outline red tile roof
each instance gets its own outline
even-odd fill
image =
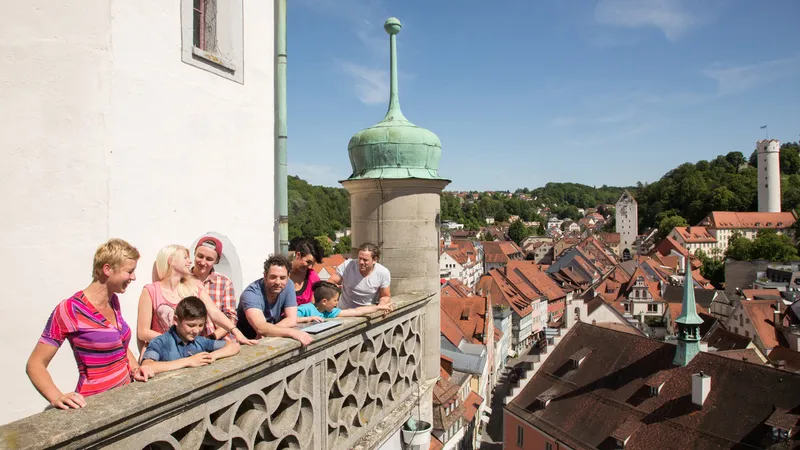
[[[693,227],[675,227],[674,229],[686,243],[716,243],[717,239],[713,237],[705,227],[695,226]]]
[[[469,336],[464,332],[456,321],[448,314],[440,313],[440,331],[443,336],[455,346],[458,346],[462,340],[466,340],[468,342],[472,342],[471,336]]]
[[[486,296],[490,296],[492,305],[504,305],[509,307],[521,317],[525,317],[531,313],[531,299],[527,297],[521,292],[497,269],[493,269],[486,275],[482,276],[477,286],[476,291],[479,295]]]
[[[442,285],[441,290],[441,296],[456,297],[461,297],[465,298],[471,296],[470,289],[465,286],[460,280],[453,278],[446,280],[445,284]]]
[[[486,263],[507,263],[512,259],[522,259],[523,252],[514,242],[508,241],[495,241],[491,242],[483,242],[484,254],[484,259]]]
[[[775,228],[789,228],[795,223],[796,219],[792,212],[713,212],[701,221],[700,225],[706,226],[712,228],[738,229]]]
[[[545,296],[550,301],[566,298],[566,294],[558,285],[555,281],[537,267],[536,263],[532,261],[513,261],[509,263],[504,272],[507,276],[515,285],[519,289],[530,298],[535,298]]]
[[[441,311],[443,316],[446,314],[461,331],[461,335],[465,336],[470,343],[479,344],[487,344],[485,335],[487,330],[486,316],[487,308],[487,298],[478,296],[467,297],[469,298],[457,297],[441,297]],[[456,342],[451,341],[457,346],[460,340]],[[457,335],[452,334],[453,338]]]
[[[765,349],[771,349],[779,346],[778,334],[774,326],[774,315],[776,303],[774,300],[745,300],[741,302],[742,308],[750,319],[755,330]],[[781,310],[785,310],[785,307],[781,301]]]
[[[464,418],[465,418],[467,422],[472,422],[478,409],[483,402],[483,398],[476,393],[471,390],[469,394],[464,402],[465,408]]]

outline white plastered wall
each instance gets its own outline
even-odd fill
[[[3,359],[1,424],[41,411],[46,404],[26,378],[24,364],[55,304],[90,283],[92,256],[97,245],[112,237],[122,237],[136,246],[142,254],[135,281],[121,298],[124,319],[135,329],[137,300],[143,286],[151,280],[152,265],[158,248],[173,243],[189,246],[203,233],[211,230],[227,237],[236,248],[245,284],[260,276],[263,259],[273,250],[274,216],[273,1],[247,2],[244,6],[244,85],[182,63],[180,2],[88,0],[76,3],[31,0],[10,3],[0,18],[0,150],[4,164],[0,165],[0,207],[4,211],[0,239],[3,250],[0,272],[8,296],[0,305],[8,338],[14,342]],[[51,363],[51,373],[60,390],[74,390],[77,372],[69,346],[65,344]]]

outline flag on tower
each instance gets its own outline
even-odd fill
[[[763,125],[765,126],[761,126],[760,129],[766,129],[767,127],[767,125]]]

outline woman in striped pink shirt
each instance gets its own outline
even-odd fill
[[[121,314],[118,293],[124,293],[129,283],[136,280],[135,272],[139,253],[132,245],[121,239],[112,239],[98,247],[94,256],[92,284],[59,303],[51,315],[44,330],[27,363],[26,371],[35,388],[49,401],[51,406],[62,409],[79,408],[86,406],[85,397],[130,383],[133,379],[145,381],[152,376],[152,368],[140,368],[136,359],[128,347],[131,337],[131,331]],[[75,392],[64,393],[54,384],[47,367],[64,341],[69,340],[78,367],[79,379]]]

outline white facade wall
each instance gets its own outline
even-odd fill
[[[758,190],[758,208],[759,212],[781,212],[780,167],[780,142],[776,140],[763,140],[757,142]]]
[[[645,302],[633,301],[628,304],[632,304],[633,308],[632,315],[639,317],[642,313],[646,316],[662,316],[664,313],[664,303],[658,302]],[[654,308],[654,311],[650,311],[650,308]]]
[[[625,325],[631,325],[627,322],[620,319],[619,315],[614,313],[609,305],[603,304],[587,315],[587,318],[583,321],[591,324],[602,323],[613,323]]]
[[[454,278],[458,279],[463,282],[464,268],[454,259],[446,252],[442,252],[439,259],[440,269],[440,276],[444,278]]]
[[[126,239],[141,251],[136,280],[121,297],[123,317],[135,331],[137,302],[143,286],[149,281],[158,248],[175,243],[189,246],[206,231],[224,234],[233,245],[224,251],[239,258],[229,265],[241,267],[237,289],[260,276],[262,261],[274,249],[274,116],[273,112],[274,34],[272,1],[246,3],[243,29],[245,44],[243,85],[181,62],[181,2],[89,0],[77,3],[31,0],[9,3],[0,17],[0,103],[0,139],[4,164],[0,167],[3,259],[0,268],[3,284],[10,287],[17,301],[1,302],[0,313],[9,318],[6,332],[16,343],[5,356],[4,392],[0,414],[0,424],[40,411],[46,404],[26,378],[24,365],[56,303],[90,284],[92,256],[97,246],[112,236]],[[50,372],[60,390],[73,391],[78,375],[69,346],[65,345],[50,364]]]

